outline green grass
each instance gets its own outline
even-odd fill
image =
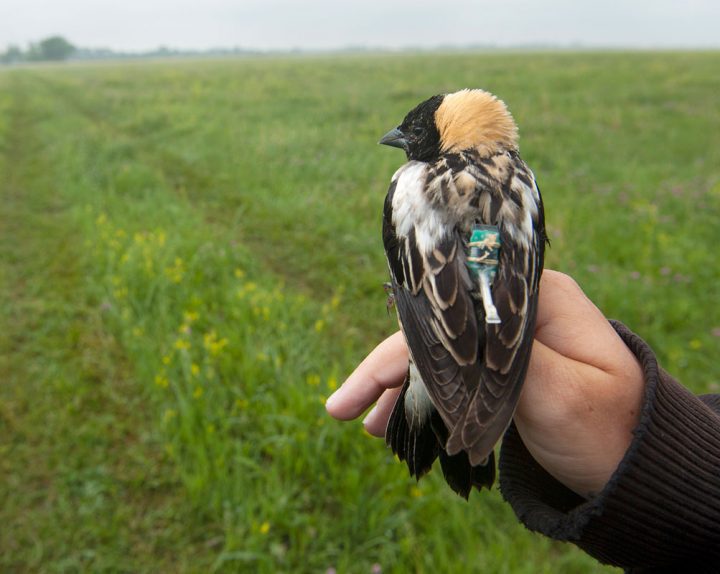
[[[718,318],[713,312],[720,295],[715,247],[720,241],[720,130],[718,53],[579,54],[575,53],[290,58],[25,68],[0,72],[0,445],[0,569],[14,571],[155,571],[368,572],[379,563],[385,572],[608,572],[580,552],[524,531],[496,492],[458,501],[434,473],[417,486],[383,446],[363,433],[359,423],[341,424],[324,415],[323,400],[380,338],[393,330],[381,285],[386,275],[379,230],[383,195],[402,156],[375,143],[415,103],[434,93],[469,86],[484,86],[507,101],[521,128],[521,149],[543,189],[551,241],[547,266],[570,272],[608,315],[622,320],[653,344],[663,365],[697,393],[720,390]]]

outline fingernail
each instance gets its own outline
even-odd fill
[[[327,409],[332,408],[332,404],[336,401],[336,398],[338,391],[336,391],[328,397],[325,403],[326,410]]]
[[[377,406],[376,404],[369,412],[365,417],[362,422],[363,426],[367,427],[368,422],[372,422],[372,420],[376,415],[377,410]]]

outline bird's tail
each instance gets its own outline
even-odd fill
[[[490,455],[485,463],[474,467],[470,464],[467,453],[462,451],[454,455],[448,455],[444,448],[447,438],[448,432],[438,412],[434,410],[428,421],[423,424],[411,426],[406,415],[405,398],[410,382],[406,379],[388,422],[386,433],[386,442],[401,461],[406,461],[410,474],[418,480],[429,471],[435,460],[439,457],[444,477],[449,486],[459,495],[467,499],[473,486],[479,490],[483,487],[490,488],[495,481],[495,468],[494,455]]]
[[[440,445],[430,424],[421,424],[411,428],[406,415],[405,402],[407,391],[409,387],[409,378],[406,378],[389,420],[386,432],[386,442],[401,461],[405,461],[411,475],[418,479],[429,471],[439,453]]]

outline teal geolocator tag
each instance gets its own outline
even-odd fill
[[[472,230],[468,245],[469,249],[467,260],[467,265],[473,275],[473,279],[479,283],[481,297],[485,314],[485,322],[489,324],[500,324],[501,320],[492,298],[491,285],[497,273],[501,245],[500,232],[497,226],[475,224]]]
[[[472,230],[469,242],[469,252],[467,260],[467,265],[473,272],[477,278],[481,272],[489,275],[488,279],[492,282],[497,271],[501,244],[499,227],[495,226],[477,224]]]

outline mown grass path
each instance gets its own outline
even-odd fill
[[[202,551],[194,548],[181,521],[183,505],[178,481],[157,445],[157,434],[146,428],[148,413],[143,392],[115,338],[103,328],[98,305],[88,300],[84,282],[83,238],[71,215],[74,208],[58,190],[35,128],[39,119],[30,107],[29,84],[20,75],[3,78],[3,91],[9,99],[4,110],[5,128],[0,173],[0,405],[0,539],[0,569],[4,571],[83,571],[91,566],[94,571],[135,571],[150,566],[174,571],[192,552],[194,565],[203,564]],[[180,527],[189,548],[177,548],[173,542]]]

